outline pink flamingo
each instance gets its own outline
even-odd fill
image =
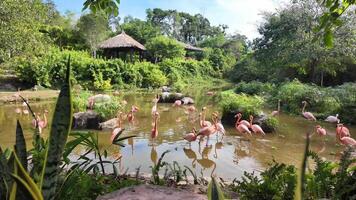
[[[153,138],[153,139],[157,137],[158,135],[158,125],[157,121],[159,114],[157,111],[154,116],[154,125],[151,131],[151,138]]]
[[[334,116],[331,115],[327,117],[324,121],[331,123],[339,123],[340,121],[339,117],[338,119],[339,114],[337,114]]]
[[[156,99],[153,99],[154,106],[152,108],[151,113],[153,117],[157,111],[157,104],[159,100],[159,98],[158,93],[155,98]]]
[[[172,106],[174,107],[178,107],[182,105],[182,101],[180,100],[176,100]]]
[[[250,115],[250,127],[255,134],[260,134],[265,135],[265,133],[262,128],[258,125],[257,124],[253,124],[253,117],[254,116]]]
[[[319,136],[325,136],[326,134],[326,130],[319,125],[318,125],[314,128],[316,128],[316,132],[317,132]]]
[[[191,143],[191,142],[195,141],[197,138],[196,130],[197,129],[193,128],[192,132],[189,133],[184,136],[183,138],[189,142],[190,145]]]
[[[356,146],[356,140],[350,137],[345,136],[347,137],[342,137],[340,140],[340,142],[344,145],[354,147],[352,146]]]
[[[350,137],[350,134],[349,129],[342,124],[337,124],[336,133],[337,138],[340,142],[341,140],[341,138],[346,137]]]
[[[120,112],[119,112],[117,116],[117,126],[113,129],[110,139],[111,143],[113,143],[115,138],[117,137],[117,135],[122,133],[124,129],[122,127],[122,114],[124,113]]]
[[[243,116],[239,113],[233,117],[237,118],[235,125],[236,130],[242,134],[247,133],[252,136],[251,131],[247,128],[249,127],[245,125],[240,122],[241,116]]]
[[[130,112],[127,114],[127,118],[130,123],[133,122],[134,118],[134,113],[138,111],[139,109],[139,108],[133,105]]]
[[[271,116],[274,116],[279,115],[280,111],[280,100],[278,100],[278,104],[277,109],[278,110],[272,111]]]
[[[239,113],[236,115],[238,116],[240,120],[239,123],[245,125],[247,127],[251,126],[250,125],[250,123],[246,120],[241,120],[242,116],[242,115],[243,114]]]
[[[303,106],[304,105],[302,109],[302,113],[303,117],[307,119],[307,120],[316,121],[316,119],[312,113],[310,112],[305,112],[305,108],[307,104],[307,103],[306,101],[302,101]]]
[[[225,135],[226,132],[223,125],[222,124],[220,120],[218,121],[219,118],[217,113],[213,113],[214,117],[215,115],[216,123],[217,131],[215,132],[220,133],[223,135]]]
[[[217,122],[214,115],[212,118],[213,124],[209,126],[203,127],[200,129],[197,135],[197,136],[201,135],[203,137],[207,136],[207,141],[206,145],[208,145],[209,137],[211,135],[215,133],[218,129],[217,124]]]
[[[201,128],[206,127],[208,127],[212,125],[211,122],[207,121],[205,121],[206,109],[206,107],[204,107],[203,106],[202,111],[199,115],[200,119],[200,126]]]

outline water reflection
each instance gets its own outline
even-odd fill
[[[141,171],[150,173],[152,165],[156,164],[161,154],[167,150],[171,151],[163,158],[166,162],[171,163],[176,160],[182,167],[185,165],[192,168],[195,173],[207,176],[215,174],[226,179],[242,177],[244,171],[250,172],[264,168],[273,158],[277,161],[299,166],[303,156],[305,141],[305,131],[314,130],[315,123],[307,121],[300,117],[289,116],[282,113],[277,117],[280,121],[280,126],[277,132],[273,134],[268,134],[264,137],[259,136],[247,137],[239,135],[233,127],[225,126],[226,134],[223,138],[212,136],[206,145],[206,139],[200,143],[197,141],[190,144],[183,140],[183,136],[195,127],[199,127],[199,112],[203,107],[207,107],[206,119],[209,119],[212,112],[218,110],[217,103],[213,103],[214,96],[206,96],[203,90],[203,95],[198,92],[190,93],[195,99],[196,112],[188,112],[188,106],[174,107],[170,104],[158,104],[157,109],[160,114],[158,129],[159,134],[155,140],[151,140],[152,120],[152,103],[155,93],[126,94],[122,97],[128,102],[125,111],[129,111],[134,104],[141,109],[134,114],[133,124],[125,120],[123,136],[132,135],[137,135],[137,138],[131,138],[125,141],[126,147],[120,148],[110,144],[110,131],[99,132],[99,143],[100,147],[107,149],[109,155],[114,159],[122,157],[121,162],[117,164],[121,171],[129,168],[130,172],[141,166]],[[23,109],[21,104],[0,105],[0,143],[2,148],[12,147],[15,142],[16,119],[20,119],[29,149],[32,144],[33,128],[31,124],[32,117],[22,112],[16,115],[16,108]],[[319,122],[327,131],[327,135],[323,137],[313,136],[311,140],[311,149],[327,159],[334,160],[339,158],[344,146],[336,145],[335,138],[335,125]],[[34,112],[43,113],[46,108],[49,112],[47,121],[51,124],[53,111],[55,102],[31,103]],[[355,127],[349,127],[351,134],[355,137],[356,131]],[[49,128],[42,130],[45,138],[48,134]],[[78,154],[83,151],[77,150]]]

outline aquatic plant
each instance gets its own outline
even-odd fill
[[[264,102],[264,98],[257,96],[249,96],[245,94],[235,94],[233,91],[229,90],[227,91],[221,92],[221,93],[219,97],[220,100],[219,105],[222,109],[223,115],[227,113],[236,112],[240,112],[242,113],[244,118],[248,118],[250,114],[255,116],[260,114],[262,110],[262,106]]]
[[[166,154],[170,152],[171,151],[167,150],[166,151],[162,153],[157,163],[153,166],[151,166],[152,170],[153,184],[160,185],[164,183],[160,180],[159,173],[160,169],[168,164],[169,163],[164,162],[163,159],[165,155]]]

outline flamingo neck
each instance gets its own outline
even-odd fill
[[[45,126],[46,126],[48,121],[47,120],[46,113],[43,114],[44,122]]]
[[[236,121],[235,126],[236,128],[239,124],[239,122],[241,118],[241,116],[238,116],[237,120]]]
[[[253,117],[251,117],[250,120],[250,127],[252,127],[253,123]]]
[[[278,104],[277,109],[279,113],[280,111],[280,101],[278,101]]]
[[[304,105],[302,109],[302,113],[306,112],[305,111],[306,106],[306,102],[304,102]]]

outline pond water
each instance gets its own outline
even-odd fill
[[[260,136],[249,137],[240,135],[233,127],[225,126],[226,135],[222,137],[211,136],[207,146],[206,139],[200,143],[194,142],[190,145],[181,138],[194,127],[199,128],[198,113],[188,116],[185,112],[185,106],[178,108],[174,107],[170,104],[158,104],[158,109],[160,116],[158,123],[159,136],[153,142],[150,136],[152,119],[151,115],[152,101],[155,93],[130,93],[122,96],[128,103],[126,111],[134,104],[141,109],[136,113],[134,124],[125,123],[126,130],[123,135],[137,134],[136,138],[125,141],[127,147],[120,147],[110,144],[109,140],[111,133],[99,131],[99,142],[101,147],[108,150],[110,155],[114,156],[120,153],[123,157],[118,167],[123,171],[127,169],[131,173],[139,166],[141,171],[151,173],[151,167],[165,150],[170,150],[163,160],[171,163],[176,160],[181,166],[187,165],[200,176],[208,176],[214,174],[228,180],[241,177],[244,171],[262,171],[274,159],[279,162],[300,166],[304,150],[305,140],[305,133],[312,130],[316,123],[307,121],[300,116],[293,116],[282,114],[278,117],[280,125],[276,133],[268,134],[264,137]],[[19,119],[25,132],[28,148],[31,146],[33,129],[31,123],[30,115],[20,115],[15,113],[16,108],[22,108],[21,104],[0,105],[0,144],[2,148],[12,147],[15,142],[16,119]],[[345,147],[335,144],[335,125],[318,122],[327,129],[328,134],[324,138],[314,135],[311,140],[311,149],[327,159],[332,160],[339,159],[340,153]],[[205,91],[201,91],[196,94],[191,94],[196,100],[195,106],[199,109],[203,106],[207,106],[208,114],[218,110],[217,103],[214,103],[214,96],[205,96]],[[50,124],[55,102],[30,103],[35,112],[43,112],[46,108],[49,112],[49,122]],[[356,137],[356,127],[349,127],[350,131],[354,138]],[[47,135],[49,131],[47,127],[42,134]],[[77,149],[76,153],[79,154],[84,149]]]

